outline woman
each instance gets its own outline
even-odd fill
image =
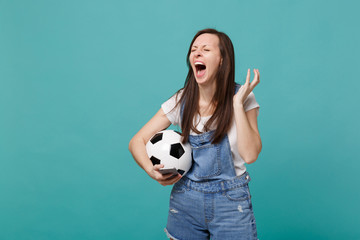
[[[187,56],[187,63],[189,70],[184,87],[162,105],[160,110],[154,116],[130,141],[129,148],[136,162],[146,171],[149,176],[164,186],[174,184],[171,194],[167,226],[165,231],[170,239],[257,239],[256,221],[253,212],[248,182],[251,180],[244,163],[250,164],[255,162],[261,150],[262,146],[257,124],[257,118],[259,111],[259,106],[252,91],[259,82],[260,75],[258,69],[254,69],[254,79],[250,84],[250,68],[248,70],[245,84],[241,86],[235,83],[235,73],[234,52],[232,43],[227,35],[214,29],[205,29],[198,32],[192,40]],[[171,174],[163,175],[159,172],[163,165],[153,165],[146,153],[145,145],[152,135],[170,126],[170,124],[180,125],[182,130],[183,142],[189,142],[192,148],[193,158],[193,165],[185,176],[178,175],[174,178]]]

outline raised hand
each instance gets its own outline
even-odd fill
[[[250,69],[248,69],[246,80],[245,84],[241,86],[237,93],[237,94],[234,95],[233,102],[234,105],[243,105],[248,95],[252,92],[255,87],[260,81],[260,74],[258,69],[254,69],[254,78],[252,82],[250,84]]]

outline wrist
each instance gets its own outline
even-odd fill
[[[233,106],[235,109],[239,109],[240,108],[241,109],[242,108],[243,110],[244,106],[242,103],[235,103],[234,101]]]
[[[148,174],[150,174],[153,169],[153,166],[151,165],[144,167],[145,172]]]

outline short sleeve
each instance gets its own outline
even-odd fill
[[[177,94],[179,95],[175,94],[162,104],[161,107],[164,112],[169,120],[173,125],[180,125],[181,120],[180,111],[180,104],[176,106],[175,110],[174,108],[175,106],[180,99],[182,92],[182,91]]]
[[[259,109],[260,107],[258,103],[255,98],[255,96],[253,92],[250,92],[250,93],[246,99],[244,103],[244,108],[245,112],[246,112],[252,109],[256,108],[257,116],[259,115]]]

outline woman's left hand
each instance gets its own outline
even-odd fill
[[[260,81],[260,76],[259,71],[258,69],[254,69],[254,73],[255,75],[253,80],[250,84],[250,69],[248,69],[246,80],[245,84],[241,86],[237,93],[234,95],[233,100],[233,104],[236,105],[243,105],[250,92],[252,92],[255,87]]]

